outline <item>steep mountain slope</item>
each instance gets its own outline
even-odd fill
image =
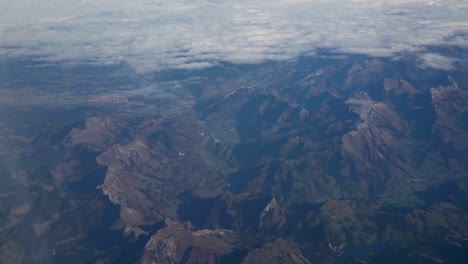
[[[398,61],[352,56],[337,60],[330,58],[305,58],[292,62],[272,62],[252,66],[223,65],[216,69],[197,72],[199,78],[191,79],[193,72],[164,73],[145,81],[161,84],[160,90],[141,93],[125,89],[132,81],[123,81],[104,70],[101,74],[95,73],[96,93],[78,101],[46,98],[43,92],[17,104],[3,91],[2,110],[10,115],[1,116],[0,227],[0,262],[11,263],[120,263],[350,263],[361,261],[380,263],[389,252],[398,256],[403,264],[423,260],[447,259],[455,261],[463,257],[464,241],[468,235],[468,149],[467,66],[461,62],[451,71],[421,69],[412,58]],[[33,91],[36,80],[19,82],[12,79],[11,84],[21,83],[23,91]],[[118,100],[107,100],[106,89],[111,89]],[[433,249],[443,247],[454,254],[450,257]],[[49,87],[49,93],[66,91],[66,87]],[[105,87],[122,81],[122,87]]]

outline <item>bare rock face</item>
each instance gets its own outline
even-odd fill
[[[468,216],[462,212],[459,208],[449,203],[442,202],[431,205],[433,206],[426,209],[415,209],[411,212],[407,213],[403,218],[404,223],[409,226],[415,226],[417,235],[421,237],[428,236],[436,237],[442,239],[464,239],[468,234],[468,226],[465,224],[468,220]],[[396,229],[396,226],[392,226],[388,228],[386,235],[395,236],[394,238],[407,235]],[[442,235],[440,231],[444,232]]]
[[[152,202],[140,187],[145,181],[145,174],[130,173],[129,169],[138,167],[139,173],[151,172],[150,163],[144,162],[150,160],[151,150],[142,141],[135,141],[126,146],[115,145],[98,157],[97,161],[100,165],[107,166],[108,168],[104,182],[100,187],[105,195],[107,195],[113,203],[121,206],[121,210],[120,215],[127,232],[140,230],[131,230],[134,228],[149,223],[153,223],[158,220],[160,216],[156,214],[157,211]]]
[[[388,185],[388,181],[394,181],[398,182],[405,181],[412,176],[417,175],[414,169],[408,165],[407,161],[412,154],[409,147],[412,142],[408,139],[409,129],[406,120],[385,103],[376,101],[370,98],[368,94],[362,91],[356,91],[346,102],[349,106],[349,110],[359,115],[360,120],[356,125],[355,130],[347,133],[342,136],[341,154],[343,158],[341,171],[342,175],[352,178],[355,186],[353,192],[359,189],[367,196],[371,196],[376,192],[380,192],[385,189],[391,192],[391,187],[382,187]],[[399,191],[408,191],[400,187]]]
[[[115,140],[116,136],[117,125],[106,115],[98,115],[87,118],[85,126],[83,129],[73,128],[70,132],[67,139],[68,144],[74,146],[82,144],[86,145],[88,150],[94,152],[103,151],[108,146]]]
[[[260,219],[259,228],[264,230],[273,229],[280,229],[286,224],[287,208],[276,200],[274,196],[272,199],[263,210],[260,215]]]
[[[386,92],[389,92],[395,95],[409,94],[412,95],[419,93],[420,93],[416,88],[411,85],[408,81],[400,79],[395,79],[385,78],[384,81],[384,88]]]
[[[153,235],[146,245],[144,255],[141,261],[144,264],[165,264],[188,263],[205,263],[210,264],[219,262],[222,256],[228,255],[241,247],[238,243],[238,236],[231,231],[219,229],[209,230],[210,229],[198,230],[194,229],[190,224],[185,224],[167,219],[165,221],[166,226]]]
[[[350,110],[360,115],[361,121],[357,126],[356,130],[346,134],[342,137],[344,150],[355,155],[364,160],[371,161],[385,160],[387,155],[386,150],[392,147],[396,136],[403,131],[404,125],[399,116],[391,109],[383,103],[374,101],[364,92],[358,90],[347,102],[350,106]]]
[[[347,243],[358,244],[364,243],[364,241],[377,241],[378,238],[374,235],[377,228],[376,224],[373,221],[366,219],[365,211],[358,207],[358,205],[352,201],[348,200],[329,200],[321,207],[319,213],[320,217],[320,221],[322,224],[325,232],[329,238],[329,243],[334,250],[344,247]]]
[[[468,149],[468,136],[466,132],[468,128],[465,121],[468,114],[468,91],[464,89],[459,88],[457,83],[452,82],[452,84],[447,86],[442,86],[431,88],[430,92],[435,111],[437,115],[436,121],[433,127],[433,132],[440,136],[442,140],[452,145],[456,148],[463,150]]]
[[[384,63],[376,58],[371,60],[367,60],[363,62],[359,63],[355,63],[348,71],[346,80],[345,87],[349,88],[358,86],[362,86],[367,85],[376,79],[376,74],[383,69]]]
[[[310,264],[311,262],[304,257],[298,245],[294,243],[282,239],[278,239],[261,247],[262,248],[251,250],[242,263],[245,264],[280,264],[284,263],[299,264]]]
[[[126,145],[115,144],[97,157],[97,163],[107,167],[106,176],[103,183],[100,187],[113,203],[120,206],[120,221],[116,227],[125,227],[126,232],[133,232],[137,234],[144,232],[137,226],[146,225],[151,225],[168,217],[176,217],[176,213],[179,202],[179,195],[190,190],[197,195],[216,196],[223,187],[220,174],[215,167],[209,165],[211,161],[202,141],[197,142],[194,134],[187,130],[181,125],[176,125],[172,128],[170,124],[163,120],[153,120],[149,119],[143,121],[138,125],[143,129],[134,131],[134,140]]]

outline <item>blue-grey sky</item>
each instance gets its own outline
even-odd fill
[[[183,69],[204,68],[221,62],[246,63],[258,63],[267,60],[282,60],[293,59],[302,54],[313,54],[317,48],[333,49],[339,52],[391,57],[407,52],[418,54],[422,66],[449,69],[456,59],[426,52],[424,47],[431,45],[452,45],[468,47],[468,0],[346,0],[192,0],[0,0],[1,11],[0,22],[0,56],[36,56],[53,61],[82,62],[108,64],[125,62],[141,72],[172,68]]]

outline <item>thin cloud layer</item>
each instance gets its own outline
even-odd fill
[[[432,68],[446,70],[450,70],[454,68],[454,64],[457,60],[457,59],[439,55],[438,54],[430,53],[426,53],[421,56],[422,62],[421,66],[424,68]]]
[[[355,53],[376,56],[393,56],[403,52],[416,52],[422,54],[422,60],[427,67],[450,69],[450,61],[438,58],[436,54],[424,55],[424,47],[428,45],[452,45],[468,47],[468,0],[431,1],[405,0],[372,1],[368,0],[279,0],[274,2],[263,0],[190,0],[93,0],[70,1],[62,0],[3,0],[0,21],[0,56],[35,56],[52,61],[81,62],[101,64],[109,64],[125,62],[142,72],[166,69],[195,69],[208,67],[222,62],[243,63],[257,63],[269,60],[281,60],[292,59],[304,53],[311,53],[320,48],[332,49],[339,53]]]

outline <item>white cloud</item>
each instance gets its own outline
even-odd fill
[[[408,51],[420,51],[425,45],[449,45],[468,46],[468,0],[429,1],[417,0],[389,0],[385,1],[355,0],[279,0],[274,2],[265,0],[171,0],[78,0],[74,1],[60,0],[0,0],[2,8],[0,19],[0,56],[39,56],[52,61],[81,61],[108,64],[125,61],[141,72],[171,68],[193,69],[211,66],[223,61],[238,63],[256,63],[268,60],[292,59],[303,53],[313,53],[316,48],[327,48],[346,53],[356,53],[380,56],[389,56]]]
[[[446,70],[450,70],[454,68],[454,64],[457,60],[458,59],[454,58],[447,57],[432,53],[426,53],[421,56],[422,61],[422,65],[420,65],[424,68],[432,68]]]

